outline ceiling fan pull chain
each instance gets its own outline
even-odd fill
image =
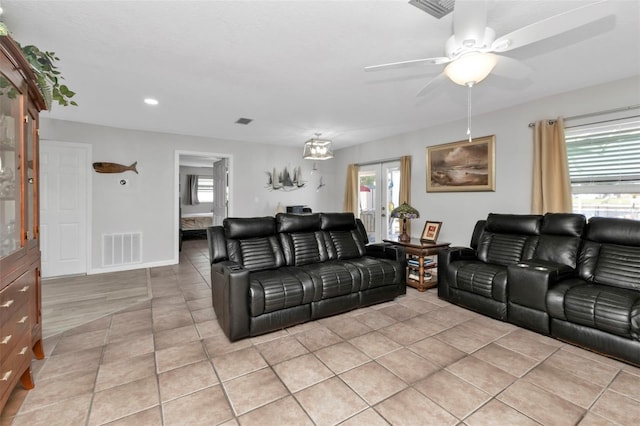
[[[471,115],[471,89],[473,85],[473,83],[467,83],[468,91],[468,95],[467,116],[467,131],[468,141],[472,143],[471,131],[470,127]]]

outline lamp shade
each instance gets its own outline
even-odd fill
[[[444,71],[445,75],[455,83],[460,85],[467,86],[477,84],[488,76],[496,65],[498,60],[497,55],[491,53],[471,52],[464,55],[447,65]]]
[[[331,140],[324,140],[316,138],[312,138],[305,143],[303,154],[303,159],[314,160],[325,160],[333,158],[333,153],[331,149]]]
[[[391,218],[412,219],[419,218],[419,212],[414,208],[405,202],[404,202],[399,206],[391,211]]]

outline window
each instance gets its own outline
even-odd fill
[[[197,192],[198,202],[203,203],[213,203],[213,178],[210,176],[197,176]]]
[[[583,214],[587,217],[598,216],[640,219],[640,117],[624,119],[578,126],[565,129],[565,135],[572,191],[573,212]]]

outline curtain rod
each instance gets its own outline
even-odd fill
[[[359,163],[355,163],[356,166],[365,166],[370,165],[383,163],[396,161],[400,161],[402,157],[398,157],[396,158],[390,158],[379,160],[372,161]]]
[[[563,120],[567,121],[584,118],[613,113],[627,111],[636,109],[640,109],[640,103],[635,105],[618,108],[597,112],[589,113],[578,115],[567,117]],[[528,124],[530,128],[535,126],[535,121]],[[555,123],[556,120],[549,120],[549,124]]]

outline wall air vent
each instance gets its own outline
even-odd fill
[[[125,233],[103,234],[102,248],[103,252],[102,267],[110,267],[141,263],[142,261],[142,234],[139,232],[134,232],[130,233]]]
[[[247,125],[253,121],[253,119],[241,117],[242,118],[237,119],[235,123],[245,125]]]
[[[454,7],[454,0],[410,0],[408,3],[424,11],[438,19],[442,18],[449,13],[453,11]]]

